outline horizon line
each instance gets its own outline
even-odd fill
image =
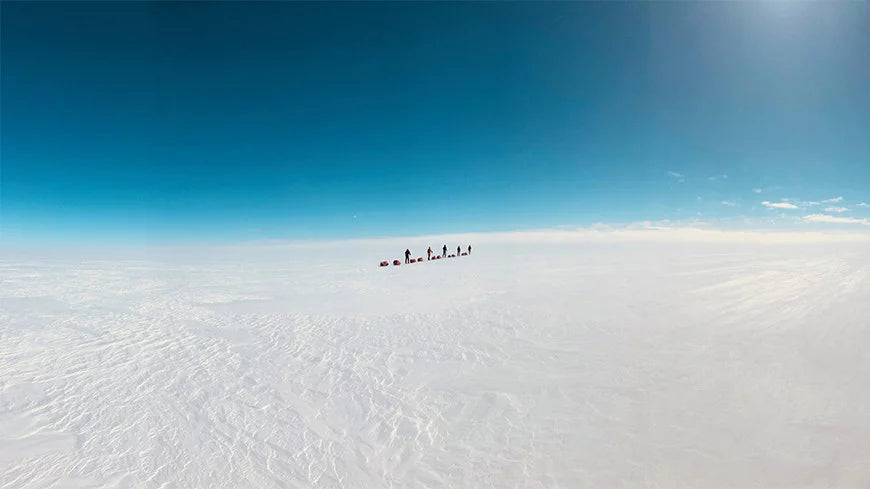
[[[439,233],[415,235],[388,235],[341,238],[278,238],[229,241],[215,241],[100,243],[73,242],[69,243],[0,243],[0,249],[36,251],[42,250],[51,251],[66,249],[76,250],[109,248],[130,249],[167,249],[178,248],[187,249],[202,246],[218,248],[251,247],[280,247],[331,246],[347,244],[378,244],[388,241],[404,240],[414,242],[427,240],[438,241],[459,240],[463,242],[541,242],[614,243],[618,242],[723,243],[793,244],[870,241],[870,230],[825,230],[815,229],[809,230],[762,228],[753,227],[735,228],[715,227],[706,222],[680,223],[669,221],[643,221],[620,225],[597,223],[587,226],[565,226],[497,231]]]

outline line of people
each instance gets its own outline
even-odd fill
[[[409,249],[405,249],[405,263],[409,265],[411,258],[411,253]],[[433,251],[430,246],[427,251],[427,261],[432,260]],[[442,249],[441,257],[446,259],[447,255],[447,245],[445,244]],[[456,252],[456,256],[461,256],[461,246],[457,246]],[[467,254],[471,255],[472,247],[473,246],[469,245],[467,247]]]

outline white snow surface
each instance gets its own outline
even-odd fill
[[[380,260],[399,258],[406,245],[423,257],[427,243],[440,250],[441,241],[388,241],[145,250],[136,256],[86,256],[19,253],[0,258],[0,487],[288,488],[861,488],[870,487],[870,251],[867,242],[774,243],[612,242],[517,239],[476,243],[471,256],[388,268],[377,267]]]

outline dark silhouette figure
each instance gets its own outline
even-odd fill
[[[447,250],[446,243],[443,247],[442,259],[443,257],[444,259],[447,255]]]
[[[461,246],[457,246],[457,249],[456,256],[460,256],[461,254]]]
[[[429,247],[427,251],[427,261],[431,260],[431,258],[432,252],[433,252],[431,247]]]
[[[468,253],[470,256],[472,248],[472,247],[470,244],[467,248]]]
[[[410,257],[411,253],[408,248],[407,250],[406,248],[405,255],[405,263],[408,264],[410,263]]]

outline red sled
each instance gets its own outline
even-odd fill
[[[418,257],[416,260],[418,261],[416,262],[422,262],[423,260],[423,258],[422,257]]]
[[[396,266],[400,265],[401,264],[399,260],[397,259],[393,261],[393,265]]]
[[[468,254],[467,252],[463,252],[462,254],[461,252],[461,256],[467,256]]]
[[[380,264],[381,267],[384,267],[389,265],[389,262],[387,261],[381,261]]]
[[[410,263],[416,263],[416,259],[410,259]]]

